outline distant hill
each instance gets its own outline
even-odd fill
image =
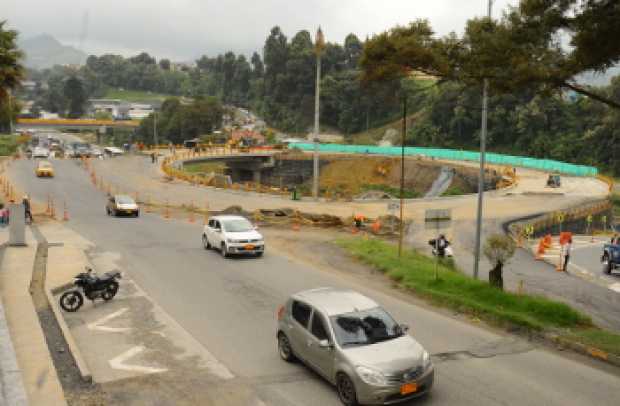
[[[35,37],[29,38],[24,40],[18,41],[18,45],[25,54],[25,65],[30,68],[35,68],[39,69],[51,67],[55,65],[80,64],[84,64],[88,55],[73,47],[64,45],[50,35],[46,34],[42,34]]]

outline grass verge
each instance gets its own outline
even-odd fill
[[[398,260],[397,247],[393,244],[376,239],[341,239],[335,242],[358,259],[382,272],[415,294],[429,300],[433,303],[475,316],[492,324],[508,327],[518,327],[539,332],[561,332],[562,337],[615,354],[620,354],[620,335],[596,328],[589,317],[562,303],[556,302],[540,296],[513,293],[499,290],[482,281],[476,280],[457,272],[442,264],[439,265],[439,278],[435,281],[435,263],[433,259],[414,251],[403,252],[402,260]]]
[[[16,137],[12,135],[0,135],[0,156],[9,156],[15,153],[21,141]]]

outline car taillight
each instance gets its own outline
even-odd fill
[[[285,309],[285,308],[282,304],[278,309],[277,315],[278,319],[278,320],[282,320],[282,318],[284,317]]]

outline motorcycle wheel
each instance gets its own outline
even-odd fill
[[[80,292],[73,290],[74,291],[69,291],[62,294],[60,298],[60,305],[65,311],[70,312],[76,312],[82,305],[84,300],[82,295]]]
[[[105,301],[109,301],[110,300],[115,296],[118,291],[119,287],[119,285],[116,281],[112,281],[106,288],[102,293],[101,296]]]

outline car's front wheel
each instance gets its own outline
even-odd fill
[[[220,252],[222,256],[222,257],[227,258],[229,255],[227,248],[225,244],[226,243],[222,243],[220,248]]]
[[[347,375],[343,373],[339,373],[337,377],[336,384],[338,395],[342,403],[347,406],[355,406],[359,405],[357,398],[355,389],[354,385],[352,381]]]
[[[289,362],[294,362],[296,358],[295,358],[287,336],[283,333],[278,333],[278,351],[279,355],[284,361]]]
[[[207,250],[208,250],[212,248],[212,247],[209,241],[208,242],[208,238],[204,233],[202,237],[203,247]]]

